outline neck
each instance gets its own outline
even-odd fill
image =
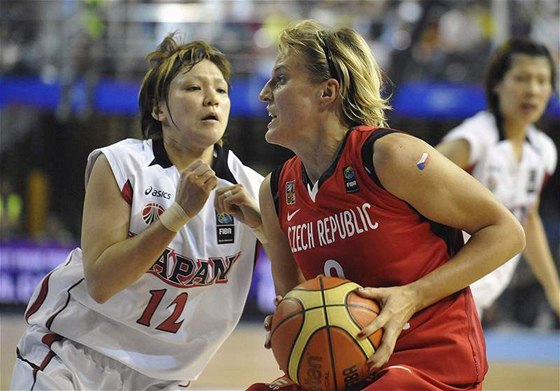
[[[330,166],[336,157],[341,146],[347,131],[347,128],[340,128],[330,132],[325,130],[320,137],[315,137],[313,142],[302,143],[305,147],[296,153],[300,158],[305,168],[307,175],[312,182],[316,182],[321,176]]]
[[[516,144],[520,144],[524,142],[526,135],[527,130],[529,123],[517,121],[508,121],[504,119],[502,124],[504,135],[507,139]]]
[[[196,150],[176,144],[172,141],[168,141],[164,139],[164,146],[167,154],[171,162],[180,172],[183,170],[196,160],[201,160],[205,163],[211,166],[213,159],[213,153],[214,147],[213,145],[203,150]]]

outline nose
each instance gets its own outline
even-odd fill
[[[529,81],[526,86],[526,92],[532,94],[534,94],[538,92],[538,83],[534,80],[529,80]]]
[[[217,105],[219,101],[217,97],[217,93],[214,91],[207,91],[204,100],[204,104],[207,106],[213,106]]]
[[[268,81],[264,86],[260,92],[259,95],[259,100],[266,102],[270,101],[270,86],[269,88],[270,81]]]

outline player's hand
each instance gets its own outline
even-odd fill
[[[265,339],[264,347],[267,349],[271,349],[271,328],[273,316],[273,314],[270,314],[266,316],[263,324],[266,331],[267,331]],[[274,298],[274,306],[277,307],[281,301],[283,297],[279,295]]]
[[[196,160],[187,167],[181,172],[175,200],[183,209],[188,216],[193,217],[198,214],[206,202],[211,192],[217,186],[218,181],[214,171],[205,163],[200,160]]]
[[[250,196],[245,187],[241,184],[237,184],[232,186],[226,186],[216,189],[215,206],[218,212],[224,212],[234,216],[236,219],[252,228],[259,227],[262,223],[259,207],[257,201]]]
[[[381,308],[380,314],[373,322],[360,331],[357,338],[366,338],[379,329],[383,329],[383,334],[380,346],[372,357],[369,358],[368,363],[370,371],[374,372],[381,368],[388,360],[394,349],[397,339],[402,331],[409,326],[408,321],[416,311],[415,296],[404,286],[399,287],[381,288],[374,288],[368,287],[355,290],[360,296],[374,300],[378,302]]]

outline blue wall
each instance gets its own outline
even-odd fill
[[[463,84],[440,82],[412,82],[403,84],[395,89],[391,102],[393,106],[393,115],[402,117],[438,119],[460,119],[465,118],[485,108],[484,92],[480,86],[473,84]],[[0,77],[0,109],[12,104],[27,105],[43,109],[55,110],[62,97],[62,87],[59,82],[49,83],[43,82],[37,77]],[[140,83],[108,80],[99,81],[95,87],[92,99],[96,111],[105,114],[135,116],[138,112],[137,95]],[[232,102],[231,116],[236,117],[266,117],[265,105],[256,98],[266,80],[257,78],[233,79],[230,95]],[[79,111],[85,107],[87,100],[87,91],[84,83],[79,81],[71,86],[71,100],[73,109]],[[560,119],[560,102],[556,94],[551,100],[546,114]]]

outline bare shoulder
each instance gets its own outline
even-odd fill
[[[374,147],[373,160],[376,170],[381,170],[395,168],[401,166],[405,166],[415,165],[421,159],[424,152],[430,153],[434,149],[429,144],[418,138],[408,134],[395,132],[382,137],[376,141]]]

